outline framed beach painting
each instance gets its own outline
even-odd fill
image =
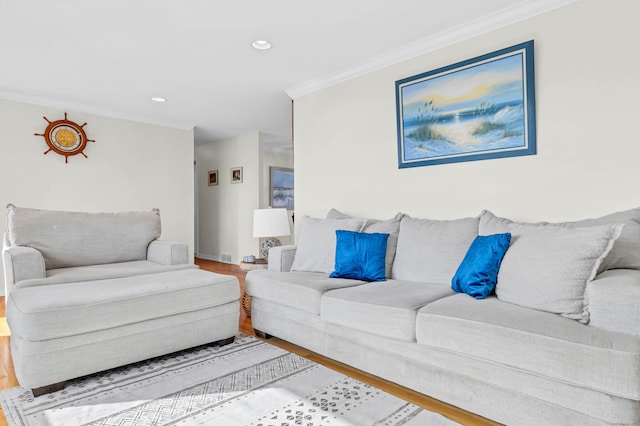
[[[294,209],[294,169],[270,166],[270,204],[272,208],[285,208],[290,210]]]
[[[535,106],[533,40],[524,43],[408,78],[396,81],[397,122],[398,134],[398,165],[402,168],[536,154]]]

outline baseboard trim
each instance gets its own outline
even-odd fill
[[[198,253],[197,254],[196,252],[195,257],[198,258],[206,260],[222,262],[220,256],[214,256]]]
[[[214,261],[222,263],[237,265],[241,264],[239,262],[227,261],[222,260],[220,256],[215,256],[197,253],[194,257],[197,258],[205,260]]]

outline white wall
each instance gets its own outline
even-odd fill
[[[640,142],[637,129],[640,115],[640,57],[636,54],[640,31],[636,18],[640,15],[640,3],[631,1],[605,2],[594,0],[582,0],[571,5],[308,95],[295,99],[296,214],[323,217],[332,206],[347,213],[384,219],[400,211],[419,217],[450,219],[478,215],[483,208],[517,220],[569,220],[595,216],[640,205],[637,188],[640,183]],[[398,170],[394,81],[530,40],[535,40],[535,61],[538,155],[412,168]]]
[[[198,243],[197,256],[205,259],[225,261],[238,264],[244,255],[257,254],[258,241],[252,237],[253,210],[259,208],[260,178],[260,135],[258,131],[230,139],[196,146],[198,205]],[[243,183],[230,184],[231,167],[243,167]],[[208,186],[208,170],[218,170],[220,183],[216,186]]]
[[[88,158],[81,155],[70,156],[66,165],[64,157],[52,152],[42,155],[48,148],[43,137],[33,135],[43,132],[47,124],[43,116],[52,121],[64,118],[65,110],[4,100],[0,100],[0,207],[10,203],[23,207],[75,211],[106,212],[160,209],[163,239],[188,243],[193,255],[193,130],[180,130],[71,111],[66,111],[69,119],[81,125],[86,122],[85,130],[89,139],[95,139],[84,151]],[[0,220],[0,233],[6,232],[6,220]]]

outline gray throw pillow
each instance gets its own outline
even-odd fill
[[[478,226],[479,218],[467,218],[452,220],[441,220],[415,219],[405,215],[401,222],[396,255],[392,270],[392,278],[401,280],[436,283],[450,285],[451,280],[465,256],[467,251],[478,233]]]
[[[640,207],[610,214],[602,217],[571,222],[553,223],[544,222],[534,223],[520,223],[524,225],[547,226],[557,226],[571,228],[577,228],[619,223],[624,225],[621,235],[616,241],[612,249],[599,268],[599,273],[609,269],[633,269],[640,270]],[[479,230],[479,235],[488,235],[506,232],[508,225],[514,222],[506,218],[497,217],[488,210],[481,212]]]
[[[558,314],[585,323],[589,322],[588,304],[586,289],[587,283],[593,280],[601,263],[612,248],[615,241],[620,235],[622,225],[606,225],[594,227],[578,228],[509,224],[506,231],[512,234],[511,244],[502,261],[498,275],[496,294],[500,300],[531,308]]]
[[[385,274],[387,278],[391,278],[392,268],[396,252],[400,225],[400,223],[405,214],[401,213],[398,213],[392,218],[387,220],[367,219],[360,219],[364,222],[359,231],[359,232],[370,233],[378,233],[389,234],[387,241],[387,247],[385,259]],[[331,209],[327,214],[327,218],[338,219],[348,219],[353,217],[345,214],[335,209]]]
[[[336,239],[336,230],[343,230],[357,232],[364,222],[360,219],[321,219],[304,216],[301,222],[297,247],[291,270],[294,271],[321,272],[329,274],[334,271],[335,267]]]

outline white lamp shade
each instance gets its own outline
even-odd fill
[[[277,208],[273,209],[264,209],[254,210],[253,231],[253,238],[268,237],[286,236],[290,235],[289,221],[288,219],[287,210],[283,208]]]

